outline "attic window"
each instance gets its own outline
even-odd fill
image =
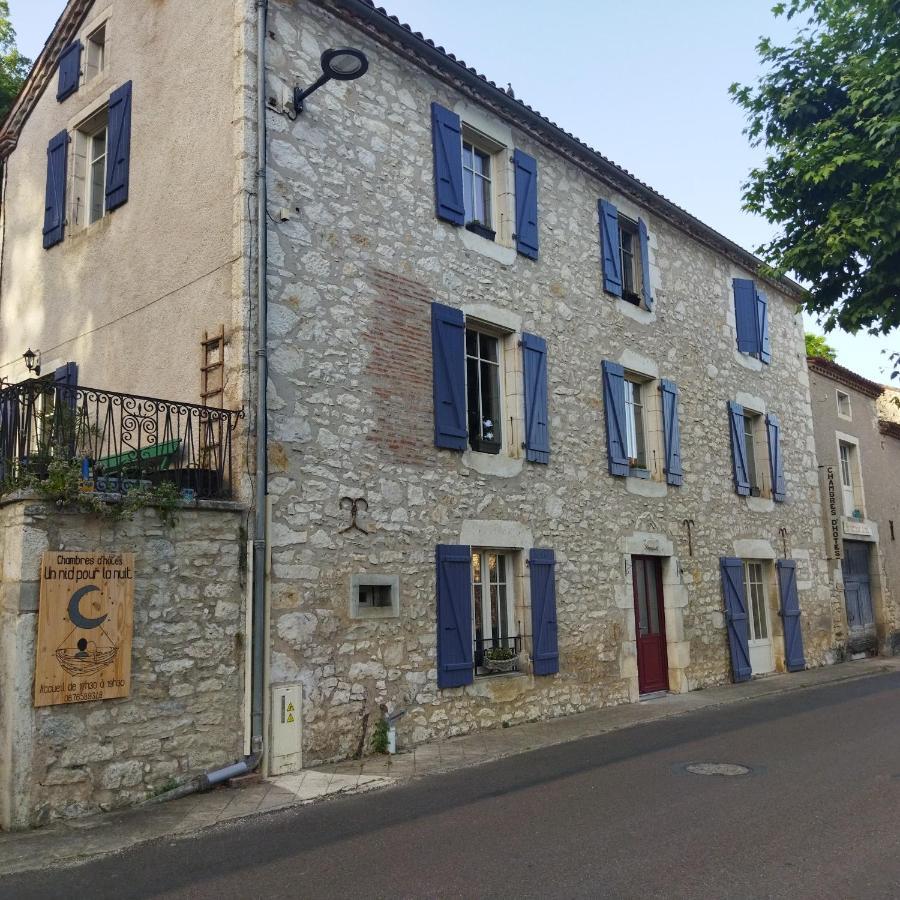
[[[105,23],[94,30],[87,38],[85,76],[85,81],[89,81],[104,70],[106,58],[106,28]]]

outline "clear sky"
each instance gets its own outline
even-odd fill
[[[499,84],[511,83],[518,97],[693,214],[751,251],[773,233],[768,223],[741,210],[741,183],[762,154],[749,148],[742,132],[744,118],[726,92],[731,82],[752,82],[760,71],[754,45],[762,34],[787,41],[793,28],[770,14],[774,0],[648,0],[641,4],[606,0],[490,0],[378,0],[387,10]],[[876,381],[887,381],[890,368],[884,349],[900,350],[900,334],[879,338],[832,333],[827,339],[838,349],[838,362]],[[11,17],[22,53],[35,57],[65,4],[63,0],[10,0]]]

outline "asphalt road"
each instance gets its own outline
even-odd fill
[[[17,876],[0,883],[1,898],[216,898],[492,898],[564,897],[843,898],[900,897],[900,674],[887,674],[704,711],[527,754],[403,786],[261,817],[185,840],[156,842],[82,866]],[[752,771],[742,776],[698,776],[685,771],[686,763],[739,763]]]

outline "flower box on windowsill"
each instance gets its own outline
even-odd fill
[[[465,225],[466,230],[467,230],[491,241],[495,241],[496,236],[496,232],[488,227],[477,221],[472,221]]]
[[[755,497],[761,497],[761,491],[759,487],[750,487],[750,496]]]
[[[636,293],[623,290],[623,299],[627,302],[640,308],[642,300],[641,296]]]
[[[492,454],[496,455],[500,453],[501,448],[501,444],[487,441],[477,438],[472,438],[470,441],[471,449],[476,452]]]
[[[629,470],[628,475],[632,477],[644,479],[646,480],[650,478],[650,473],[648,469],[629,462]]]
[[[518,655],[513,651],[502,648],[499,650],[491,650],[485,651],[481,665],[487,672],[494,673],[509,673],[517,670],[518,664]]]

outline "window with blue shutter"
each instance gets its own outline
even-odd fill
[[[77,90],[79,86],[82,45],[79,40],[75,40],[64,49],[59,58],[57,100],[62,102]]]
[[[754,354],[758,352],[756,291],[753,281],[749,279],[735,278],[733,282],[734,302],[738,350],[745,353]]]
[[[66,211],[67,152],[69,139],[67,131],[62,131],[50,140],[47,151],[47,170],[45,204],[45,213],[43,229],[43,247],[47,249],[62,241],[64,236]]]
[[[626,436],[624,369],[620,364],[603,360],[602,367],[604,403],[609,473],[618,476],[628,476],[629,470]]]
[[[662,415],[664,443],[666,480],[668,484],[677,485],[683,484],[683,473],[681,461],[678,398],[678,389],[675,383],[668,379],[661,379],[659,388],[662,400]]]
[[[744,433],[744,415],[742,406],[734,401],[728,401],[728,408],[732,458],[735,489],[739,495],[746,496],[750,494],[750,482]]]
[[[770,412],[766,417],[767,438],[770,464],[770,472],[772,484],[772,497],[777,502],[783,502],[786,498],[786,485],[783,466],[780,432],[780,423],[778,418]]]
[[[734,682],[746,681],[751,677],[752,671],[749,655],[749,624],[744,587],[744,570],[743,561],[738,558],[722,557],[720,561],[720,567],[727,633],[731,658]]]
[[[529,555],[532,621],[532,651],[533,673],[538,676],[554,674],[559,671],[558,633],[557,624],[555,580],[555,555],[553,550],[532,548]]]
[[[463,225],[465,220],[463,189],[462,138],[460,117],[450,110],[433,101],[432,106],[432,132],[436,209],[437,217],[457,225]]]
[[[515,173],[516,241],[516,248],[518,252],[532,259],[538,259],[539,236],[538,231],[537,164],[535,159],[519,149],[514,149],[513,160]]]
[[[605,291],[616,296],[622,297],[622,283],[621,260],[619,238],[618,213],[616,208],[612,203],[601,199],[598,203],[599,223],[603,272],[603,286]]]
[[[549,463],[550,452],[549,433],[547,363],[547,345],[544,339],[528,333],[522,334],[525,404],[526,458],[530,461],[544,464]]]
[[[106,191],[106,210],[111,211],[127,202],[129,189],[131,129],[132,84],[130,80],[110,94],[108,113]]]
[[[439,688],[450,688],[472,683],[474,678],[474,665],[472,632],[471,563],[471,547],[464,545],[436,545],[437,644],[437,662],[438,684]]]
[[[755,290],[757,333],[757,354],[760,360],[766,364],[770,364],[771,360],[771,352],[769,334],[768,311],[768,304],[766,296],[758,290]]]
[[[650,277],[649,252],[649,236],[646,224],[644,220],[639,218],[638,223],[639,245],[640,258],[642,269],[642,297],[645,308],[649,311],[653,311],[654,301],[652,295]]]
[[[806,667],[800,621],[800,612],[796,576],[796,560],[780,559],[776,563],[781,606],[779,613],[783,622],[786,667],[790,672],[802,670]]]
[[[467,437],[465,380],[465,321],[462,311],[437,303],[432,303],[433,396],[434,402],[435,446],[456,450],[465,450]]]

